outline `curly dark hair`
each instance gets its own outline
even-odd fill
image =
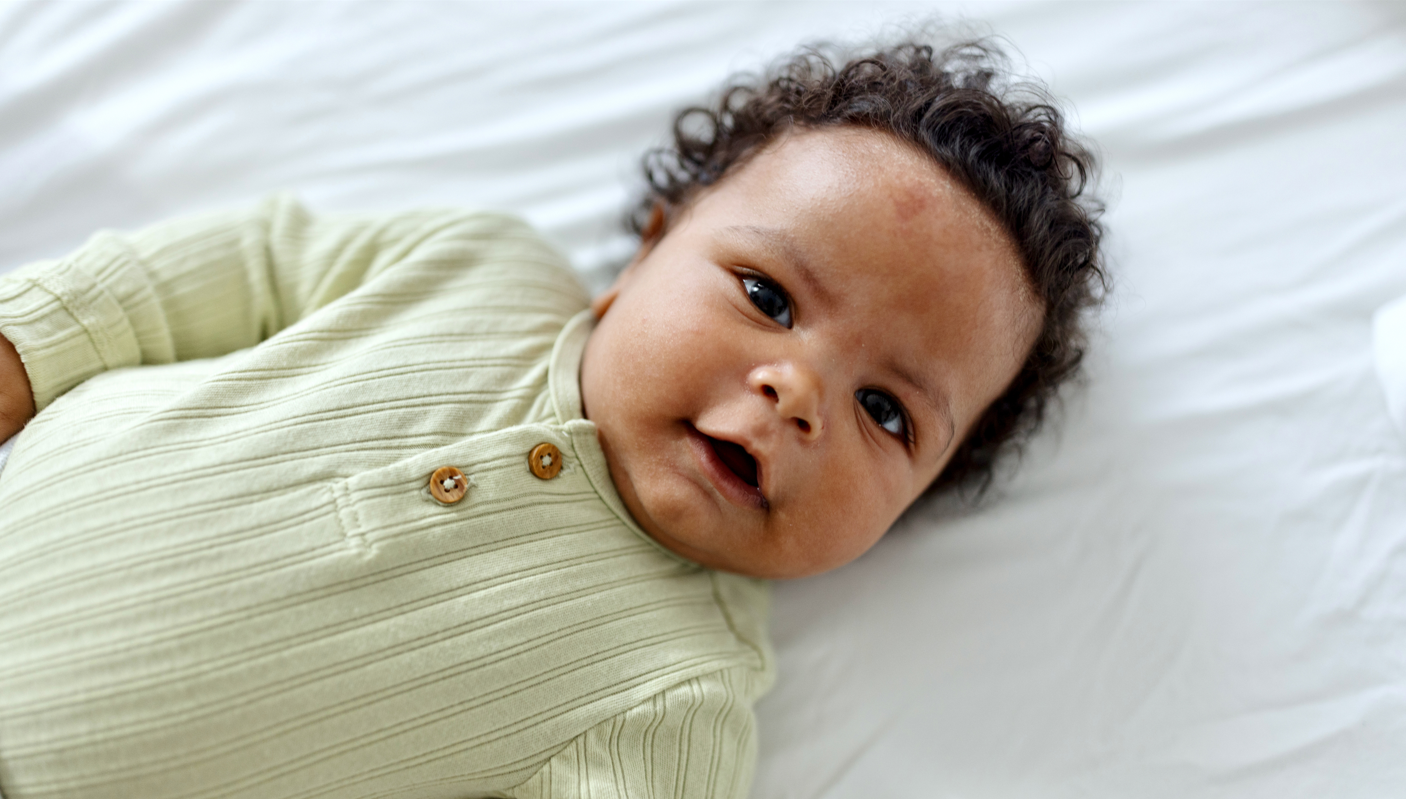
[[[746,73],[731,77],[711,107],[688,107],[674,117],[672,146],[649,151],[642,160],[649,191],[626,217],[631,231],[642,235],[657,205],[671,211],[684,207],[700,190],[718,182],[788,130],[854,126],[890,133],[924,151],[990,210],[1017,244],[1030,285],[1045,305],[1043,328],[1019,373],[975,425],[927,493],[954,487],[974,487],[978,496],[990,486],[999,454],[1020,448],[1039,427],[1061,384],[1079,375],[1087,340],[1084,311],[1102,301],[1109,284],[1100,253],[1102,203],[1090,193],[1097,163],[1092,150],[1067,130],[1062,113],[1043,85],[1010,81],[1009,60],[990,40],[963,41],[936,52],[932,46],[911,40],[851,54],[833,45],[809,46],[785,58],[760,75]]]

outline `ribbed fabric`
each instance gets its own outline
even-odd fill
[[[772,681],[763,584],[702,569],[668,554],[633,524],[613,487],[592,424],[581,417],[577,370],[591,325],[586,296],[562,261],[525,226],[506,217],[445,212],[316,219],[282,198],[251,212],[171,223],[128,237],[102,233],[69,258],[29,266],[0,280],[0,330],[22,354],[41,412],[20,436],[0,480],[0,786],[7,799],[46,797],[743,797],[756,759],[752,704]],[[427,491],[428,475],[445,464],[465,471],[471,485],[463,502],[441,506]],[[541,441],[558,445],[566,461],[560,476],[544,482],[530,474],[526,454]]]

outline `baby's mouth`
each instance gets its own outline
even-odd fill
[[[690,445],[701,469],[716,491],[730,502],[743,507],[766,511],[770,510],[770,504],[761,489],[761,465],[743,445],[706,435],[690,423],[686,423]]]
[[[745,483],[754,488],[758,488],[757,461],[740,445],[726,441],[707,437],[719,459],[729,470]]]

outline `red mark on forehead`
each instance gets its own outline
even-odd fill
[[[915,217],[927,211],[930,200],[929,192],[924,192],[920,187],[909,184],[896,186],[892,196],[892,201],[897,218],[900,223],[906,224]]]

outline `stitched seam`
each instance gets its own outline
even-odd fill
[[[719,608],[730,631],[736,638],[752,650],[756,655],[758,668],[765,668],[766,660],[759,645],[741,633],[733,618],[727,603],[723,598],[719,590],[717,573],[710,570],[709,575],[711,589],[715,603]]]
[[[346,540],[354,550],[364,555],[372,555],[372,548],[368,541],[362,524],[344,480],[331,484],[330,490],[337,513],[339,524]]]
[[[121,315],[118,324],[126,330],[113,331],[104,327],[93,301],[83,296],[84,292],[95,290],[98,294],[97,302],[101,302],[101,298],[107,298],[122,311],[121,306],[94,277],[84,270],[68,262],[63,262],[51,271],[29,276],[29,282],[52,295],[62,307],[84,330],[95,353],[107,370],[122,366],[114,333],[124,332],[135,340],[135,336],[125,315]],[[61,280],[64,272],[78,275],[87,284],[72,290]]]

